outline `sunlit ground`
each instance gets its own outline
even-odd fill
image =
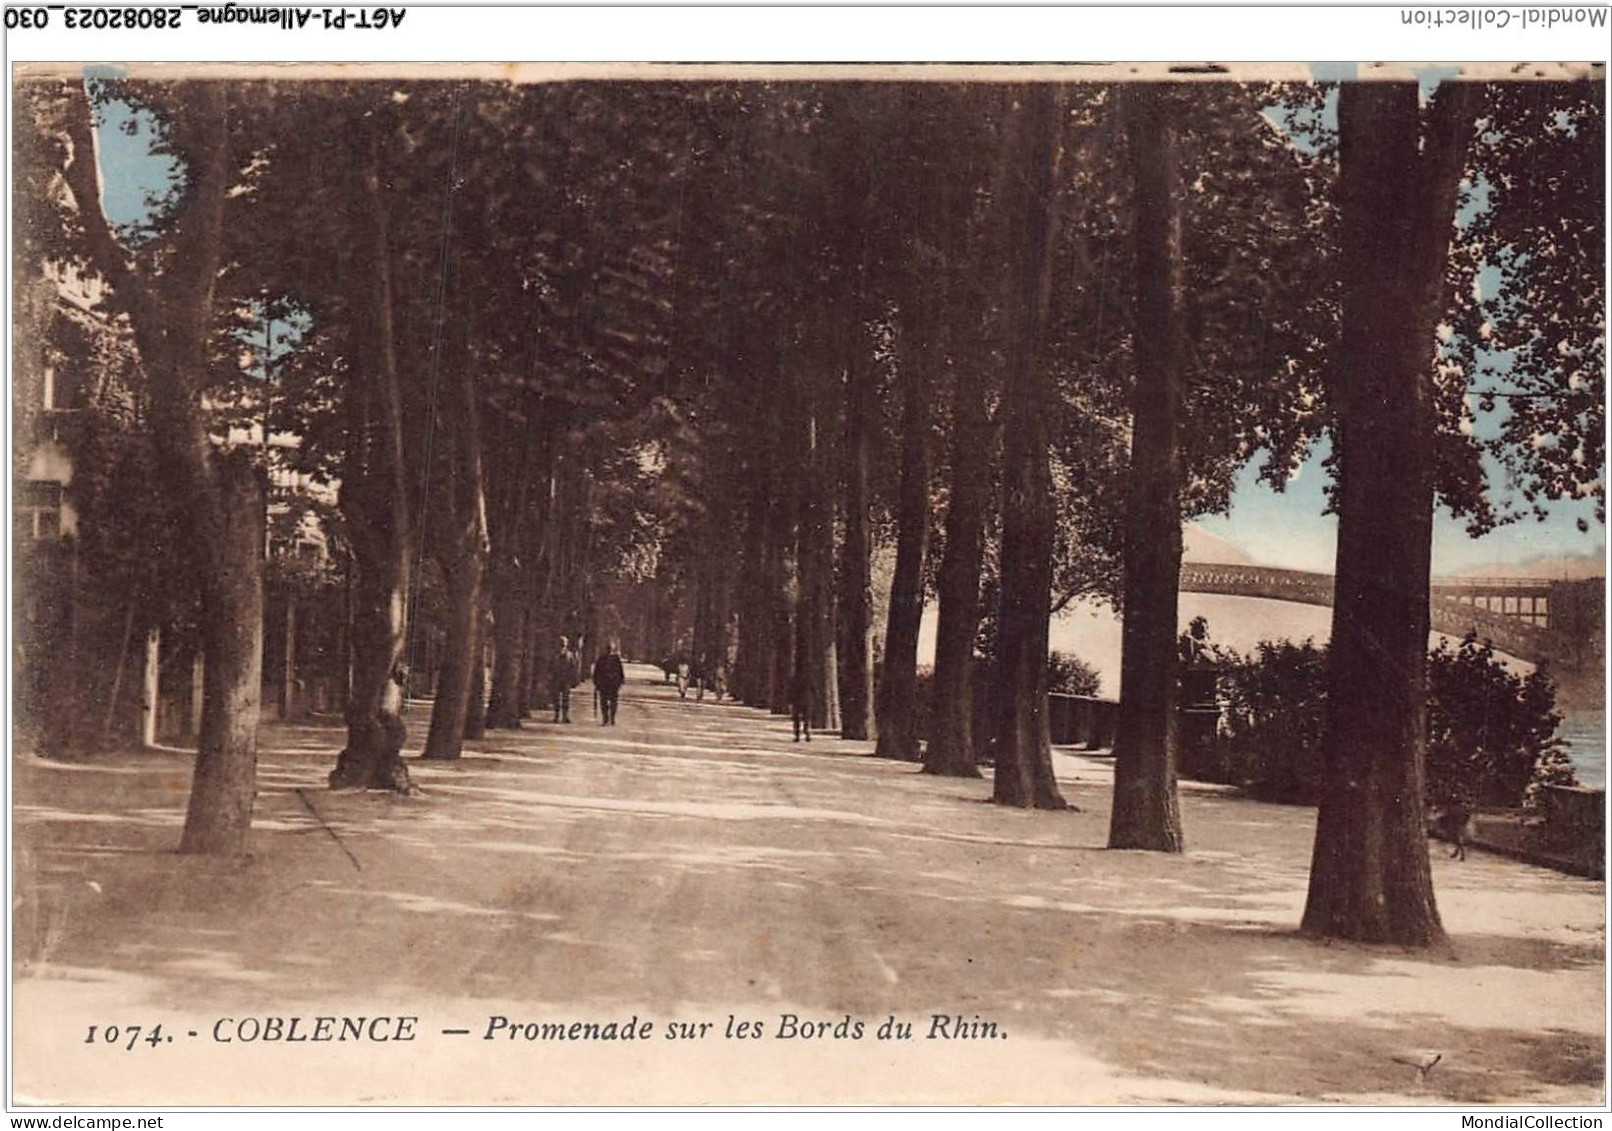
[[[791,742],[787,720],[728,704],[683,702],[648,669],[633,669],[617,729],[598,727],[582,694],[571,727],[538,720],[475,745],[460,763],[412,763],[419,797],[329,793],[323,786],[342,736],[328,726],[266,729],[250,860],[224,861],[175,856],[190,766],[183,752],[132,753],[83,766],[15,755],[15,1102],[131,1104],[871,1102],[1172,1103],[1599,1103],[1604,1093],[1603,886],[1475,852],[1462,864],[1435,850],[1433,871],[1452,949],[1434,954],[1310,941],[1295,933],[1305,894],[1313,812],[1246,801],[1221,788],[1183,784],[1186,856],[1104,851],[1110,769],[1102,759],[1059,753],[1059,779],[1078,813],[1017,812],[988,805],[989,781],[938,780],[868,756],[871,746],[819,736],[808,746]],[[242,1019],[417,1016],[411,1042],[242,1042]],[[652,1022],[649,1039],[584,1043],[483,1037],[496,1017],[522,1022]],[[820,1038],[780,1037],[784,1015],[830,1024]],[[162,1039],[125,1049],[128,1027],[162,1024]],[[730,1018],[761,1023],[761,1039],[726,1035]],[[879,1039],[883,1023],[911,1024],[911,1039]],[[689,1039],[667,1039],[673,1022],[694,1024]]]

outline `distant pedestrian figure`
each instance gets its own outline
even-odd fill
[[[1429,835],[1452,845],[1450,857],[1460,860],[1466,860],[1466,846],[1474,834],[1473,812],[1470,805],[1463,801],[1454,801],[1445,805],[1434,808],[1429,815],[1428,826]]]
[[[690,682],[691,671],[689,662],[684,660],[679,662],[675,679],[676,685],[680,698],[686,699],[686,695]]]
[[[562,635],[559,639],[558,648],[550,662],[550,686],[554,710],[554,722],[570,723],[569,712],[571,689],[579,682],[578,659],[577,653],[570,648],[568,639]]]
[[[602,717],[601,725],[615,725],[620,690],[625,680],[625,673],[616,643],[612,641],[597,659],[592,669],[592,679],[599,698]]]
[[[811,689],[810,682],[805,671],[798,668],[792,675],[790,687],[790,702],[795,741],[811,741],[810,719],[811,709]]]

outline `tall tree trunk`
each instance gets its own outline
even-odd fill
[[[285,613],[283,628],[279,713],[281,719],[288,722],[294,720],[306,708],[299,701],[297,690],[297,648],[298,626],[297,610],[298,602],[296,588],[288,584],[285,588]]]
[[[589,476],[585,466],[585,453],[562,435],[551,449],[550,484],[541,553],[530,554],[533,574],[531,584],[536,597],[529,611],[528,659],[530,675],[526,706],[551,706],[551,662],[557,650],[558,638],[566,637],[572,649],[577,650],[582,670],[587,671],[603,648],[591,620],[587,570],[589,527]]]
[[[202,637],[205,657],[202,717],[197,758],[180,851],[186,853],[239,855],[244,854],[255,792],[256,748],[261,692],[263,639],[263,586],[262,561],[266,515],[264,495],[255,470],[243,459],[216,459],[215,472],[224,509],[203,581]]]
[[[526,646],[526,601],[519,563],[514,558],[495,558],[492,573],[493,660],[491,684],[484,725],[490,729],[514,729],[520,727],[521,684]]]
[[[799,463],[805,470],[797,489],[798,504],[796,553],[800,593],[795,616],[811,620],[804,638],[809,644],[805,657],[804,678],[810,688],[812,729],[822,731],[835,725],[840,694],[842,666],[838,663],[836,634],[844,636],[834,599],[834,463],[830,433],[819,410],[821,401],[809,374],[802,377],[803,418],[799,442],[804,446]],[[789,707],[787,693],[782,707]]]
[[[693,667],[700,682],[700,691],[713,680],[725,666],[727,646],[727,624],[730,582],[726,555],[719,551],[708,551],[697,572],[696,608]],[[728,545],[726,531],[712,539],[718,545]]]
[[[526,650],[529,571],[522,567],[531,539],[529,530],[534,468],[546,464],[547,438],[535,430],[540,426],[528,419],[518,424],[505,422],[502,448],[510,462],[499,462],[496,474],[489,474],[488,482],[496,488],[498,503],[490,515],[490,560],[485,580],[490,591],[492,662],[491,684],[484,717],[487,729],[512,729],[520,727],[521,687]],[[549,412],[543,411],[544,427],[553,427]]]
[[[1423,823],[1433,481],[1433,368],[1459,181],[1483,91],[1467,84],[1444,84],[1423,120],[1416,83],[1364,82],[1345,84],[1339,102],[1342,322],[1339,355],[1331,375],[1338,461],[1338,537],[1323,786],[1303,929],[1317,935],[1412,946],[1432,946],[1444,938],[1432,885]]]
[[[479,740],[486,736],[486,663],[485,659],[488,619],[484,584],[478,598],[472,653],[471,680],[467,704],[464,734],[466,740]]]
[[[1047,666],[1055,515],[1052,503],[1047,419],[1052,401],[1048,375],[1039,358],[1050,297],[1055,221],[1054,203],[1062,133],[1056,89],[1043,83],[1022,91],[1018,126],[1006,149],[1023,173],[1011,179],[1003,213],[1022,220],[1023,241],[1015,240],[1009,257],[1009,319],[1003,404],[1004,454],[999,632],[993,688],[1000,711],[997,724],[993,799],[1001,804],[1052,809],[1068,808],[1052,773],[1047,697]]]
[[[453,387],[442,415],[450,433],[444,454],[452,475],[440,503],[439,554],[447,596],[445,639],[424,758],[453,759],[460,756],[465,736],[474,669],[479,662],[481,595],[488,545],[477,399],[468,341],[471,331],[468,323],[461,328],[464,338],[454,357]]]
[[[918,759],[915,707],[918,639],[924,604],[923,568],[930,526],[930,371],[944,364],[945,350],[941,341],[931,340],[941,334],[941,320],[914,315],[905,329],[921,339],[902,352],[903,364],[897,376],[902,385],[901,462],[897,504],[897,546],[878,699],[877,756],[906,760]],[[944,289],[937,305],[944,310]]]
[[[161,670],[161,627],[152,624],[147,630],[145,646],[141,700],[141,746],[148,749],[154,748],[157,743],[161,694],[160,674]]]
[[[924,772],[946,776],[979,777],[973,738],[974,657],[981,613],[980,580],[984,556],[985,513],[989,492],[992,431],[987,415],[987,382],[960,366],[953,375],[949,492],[944,545],[937,581],[939,611],[929,728],[924,755]]]
[[[738,651],[733,679],[733,693],[739,701],[753,707],[764,707],[770,704],[770,641],[772,633],[772,613],[769,599],[771,536],[769,526],[771,508],[764,478],[747,499],[748,512],[745,523],[744,560],[746,567],[740,579],[740,601]],[[669,631],[664,642],[668,655],[676,643]]]
[[[233,168],[229,142],[227,85],[215,82],[198,88],[171,140],[190,166],[183,216],[168,244],[160,273],[133,269],[101,212],[90,108],[86,102],[67,117],[75,154],[66,171],[95,263],[129,313],[150,389],[150,420],[159,458],[173,490],[188,501],[184,513],[200,562],[206,672],[196,768],[179,850],[187,853],[237,855],[244,853],[255,793],[256,733],[261,703],[263,495],[251,469],[233,458],[215,457],[200,395],[209,365],[215,291],[221,259],[225,206]]]
[[[773,578],[776,584],[769,586],[770,633],[766,658],[768,667],[766,685],[767,699],[764,704],[773,715],[789,714],[790,682],[793,662],[794,616],[790,601],[783,591],[784,548],[775,544],[769,548],[770,563],[774,568]],[[789,529],[783,528],[774,536],[780,539],[789,535]]]
[[[848,343],[846,370],[844,448],[840,460],[844,534],[840,545],[836,614],[841,738],[863,740],[869,738],[873,689],[870,646],[872,622],[870,555],[869,476],[871,433],[878,410],[874,375],[868,371],[862,323],[858,320],[846,336]]]
[[[454,759],[460,756],[469,721],[470,700],[480,640],[478,626],[484,557],[467,543],[456,548],[451,559],[439,558],[446,592],[444,642],[424,755],[427,759]],[[476,536],[468,533],[466,543]]]
[[[923,757],[923,772],[937,775],[979,778],[975,745],[975,655],[982,611],[980,581],[984,564],[985,528],[996,439],[988,408],[989,389],[983,364],[955,365],[949,386],[951,424],[948,455],[948,496],[942,557],[937,572],[937,635],[928,729]],[[1001,222],[998,216],[964,225],[961,264],[971,274],[984,277],[994,252],[990,238]],[[963,358],[977,364],[984,356],[990,320],[978,313],[970,335],[961,332],[955,341]],[[996,162],[992,195],[999,199],[1012,170],[1006,160]],[[953,316],[949,305],[941,310],[941,325]]]
[[[330,777],[330,787],[410,791],[408,772],[400,756],[407,732],[401,716],[406,674],[402,669],[411,561],[401,409],[392,307],[393,295],[387,215],[380,188],[378,124],[365,119],[351,124],[346,213],[353,247],[342,255],[350,321],[349,451],[339,499],[350,530],[357,572],[352,611],[352,686],[346,712],[348,743]]]
[[[1135,378],[1131,397],[1132,425],[1130,481],[1125,521],[1124,594],[1120,702],[1115,745],[1115,782],[1108,847],[1181,853],[1183,842],[1176,783],[1178,671],[1177,614],[1182,541],[1177,433],[1181,396],[1183,247],[1174,122],[1170,121],[1166,89],[1144,86],[1124,92],[1135,207],[1134,229],[1137,285],[1135,300]]]
[[[815,556],[811,541],[813,536],[811,524],[803,519],[795,527],[795,554],[798,565],[798,581],[794,603],[792,646],[788,682],[787,706],[795,725],[796,736],[801,737],[801,719],[806,723],[806,735],[821,729],[823,694],[821,684],[822,666],[817,662],[821,649],[811,581],[812,569],[808,564]]]

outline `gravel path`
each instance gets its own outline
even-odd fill
[[[1078,813],[1020,813],[988,805],[989,781],[939,780],[869,757],[870,743],[790,741],[787,721],[726,703],[682,701],[647,668],[632,668],[616,728],[599,727],[581,694],[572,726],[540,722],[489,737],[458,763],[412,763],[420,797],[328,793],[323,784],[341,735],[329,726],[266,729],[251,860],[219,861],[176,857],[190,758],[175,750],[69,765],[14,755],[14,1101],[95,1104],[1062,1103],[1598,1104],[1604,1095],[1604,886],[1482,854],[1432,865],[1452,949],[1439,955],[1317,942],[1298,936],[1314,814],[1186,783],[1181,803],[1190,851],[1183,858],[1104,850],[1110,773],[1103,760],[1059,753],[1059,776]]]

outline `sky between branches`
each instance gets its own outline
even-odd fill
[[[1327,474],[1322,464],[1330,448],[1323,439],[1281,493],[1257,481],[1256,461],[1251,461],[1239,474],[1230,513],[1197,520],[1206,531],[1239,547],[1259,564],[1325,572],[1333,570],[1337,520],[1324,512]],[[1538,561],[1537,576],[1561,576],[1563,558],[1605,557],[1605,532],[1595,518],[1592,500],[1565,500],[1553,503],[1544,522],[1528,518],[1500,527],[1476,540],[1468,536],[1463,522],[1440,512],[1435,519],[1433,562],[1435,575],[1471,574],[1496,565],[1511,570]],[[97,134],[106,216],[115,225],[135,224],[148,217],[152,199],[165,191],[175,172],[171,159],[150,153],[151,131],[117,105],[108,108]],[[1348,80],[1356,75],[1354,64],[1310,64],[1317,81]],[[1425,90],[1431,90],[1453,68],[1425,68],[1419,73]],[[1490,484],[1498,500],[1509,498],[1502,471],[1490,465]],[[1580,519],[1589,529],[1580,531]]]

